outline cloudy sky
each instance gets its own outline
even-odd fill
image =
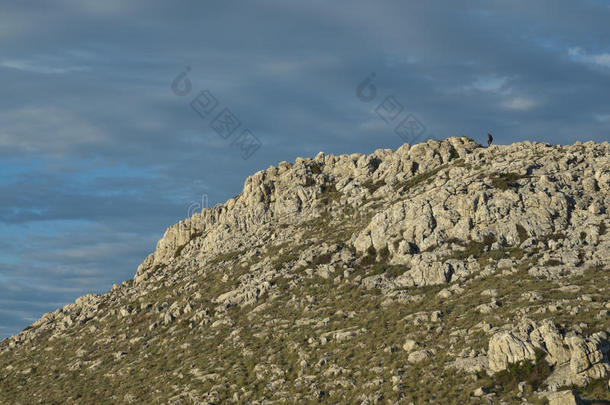
[[[187,216],[206,194],[213,205],[240,193],[245,176],[276,163],[318,153],[369,153],[378,148],[396,148],[408,139],[441,138],[463,134],[482,142],[487,131],[493,132],[497,143],[534,140],[565,144],[587,140],[602,141],[610,139],[610,0],[482,1],[290,1],[286,0],[149,2],[141,0],[58,0],[42,2],[4,0],[0,5],[0,218],[0,338],[15,333],[43,314],[90,292],[100,293],[131,277],[167,227]]]

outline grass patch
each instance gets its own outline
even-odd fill
[[[326,253],[314,257],[311,263],[314,266],[316,266],[330,263],[332,255],[331,253]]]
[[[395,183],[393,187],[394,187],[395,191],[404,192],[417,186],[422,183],[427,181],[430,182],[435,175],[440,171],[449,165],[442,165],[432,170],[416,175],[405,181],[401,182]]]
[[[607,379],[603,379],[598,379],[592,380],[584,387],[579,387],[575,386],[565,387],[558,388],[558,390],[570,389],[579,392],[580,396],[588,399],[593,397],[596,401],[591,402],[594,404],[598,401],[605,400],[599,404],[606,403],[605,401],[610,400],[610,391],[608,388],[608,384]]]
[[[378,189],[386,185],[386,182],[382,179],[374,183],[372,179],[368,180],[361,185],[366,188],[367,188],[371,195],[375,193]]]
[[[517,224],[516,227],[519,239],[520,239],[520,243],[522,243],[526,240],[527,240],[529,236],[526,230],[521,224]]]
[[[378,253],[381,259],[384,260],[388,258],[390,254],[388,247],[387,246],[381,249],[380,249]]]
[[[232,261],[237,258],[245,252],[245,250],[241,250],[239,251],[235,251],[224,253],[219,254],[210,261],[209,264],[213,265],[229,261]]]
[[[366,255],[361,258],[360,264],[363,266],[368,266],[373,264],[376,263],[376,257],[377,253],[375,248],[372,246],[367,249]]]
[[[343,194],[337,191],[335,183],[330,183],[322,186],[321,200],[324,205],[329,205],[333,202],[338,202]]]
[[[460,167],[465,168],[468,170],[470,170],[474,167],[470,164],[466,163],[464,159],[460,158],[456,160],[453,163],[456,167]]]
[[[525,178],[530,178],[526,175],[522,175],[515,173],[495,173],[491,175],[491,182],[493,187],[504,191],[510,188],[517,190],[520,186],[518,180]]]
[[[372,274],[377,275],[384,274],[388,277],[393,278],[397,277],[403,274],[407,270],[405,266],[397,265],[390,265],[386,263],[375,263],[372,268]]]
[[[186,243],[177,247],[177,248],[174,253],[174,258],[176,258],[180,257],[183,250],[186,247],[187,243]]]
[[[316,163],[312,163],[309,167],[311,171],[311,173],[316,174],[321,174],[322,172],[321,166]]]
[[[467,260],[471,255],[475,258],[480,258],[491,246],[496,240],[495,235],[486,235],[483,240],[484,241],[479,242],[471,240],[466,244],[458,240],[454,239],[450,240],[450,242],[464,247],[464,250],[457,250],[453,251],[450,255],[445,258],[445,260],[450,259]]]

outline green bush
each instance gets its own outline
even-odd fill
[[[362,186],[368,189],[370,193],[370,194],[374,194],[375,191],[381,187],[385,186],[386,184],[384,180],[383,179],[376,182],[375,181],[374,183],[372,179],[368,180],[362,184]]]
[[[174,253],[174,258],[178,258],[181,254],[184,248],[186,247],[187,243],[186,243],[177,247],[177,248]]]
[[[311,264],[315,266],[323,264],[327,264],[330,263],[332,255],[331,253],[325,253],[327,254],[322,254],[315,257],[313,259]]]
[[[324,205],[330,205],[334,201],[339,201],[341,197],[342,193],[338,192],[334,183],[328,183],[330,184],[323,185],[322,188],[321,200]]]
[[[449,165],[443,165],[427,172],[416,175],[405,181],[396,183],[393,186],[396,191],[403,192],[407,191],[412,188],[420,184],[425,181],[429,181],[441,170],[447,167]]]
[[[524,381],[528,383],[535,392],[542,385],[544,381],[552,372],[552,368],[545,362],[546,352],[536,348],[535,357],[535,361],[528,360],[517,363],[513,363],[509,364],[507,369],[494,374],[493,378],[493,382],[500,385],[503,392],[509,392],[516,388],[519,382]]]
[[[517,181],[524,178],[530,177],[526,175],[520,175],[516,173],[494,173],[491,177],[492,187],[502,190],[507,190],[510,188],[515,189],[519,189],[520,185]]]
[[[520,243],[522,243],[526,240],[527,240],[529,235],[528,234],[526,230],[521,224],[517,224],[516,227],[520,241]]]

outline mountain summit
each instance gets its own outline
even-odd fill
[[[378,150],[371,154],[324,155],[280,163],[246,178],[242,194],[168,228],[155,250],[138,268],[134,277],[102,295],[91,294],[44,316],[20,333],[0,343],[0,402],[8,404],[58,403],[219,404],[323,403],[340,404],[559,404],[607,403],[609,394],[610,308],[610,144],[588,142],[565,146],[527,142],[485,148],[465,137]]]

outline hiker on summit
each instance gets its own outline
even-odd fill
[[[493,141],[493,136],[489,133],[487,133],[488,145],[488,147],[491,146],[491,145]]]

